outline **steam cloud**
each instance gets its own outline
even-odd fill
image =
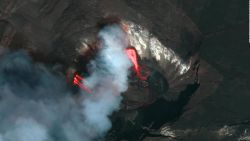
[[[96,59],[89,64],[92,74],[84,80],[85,85],[93,90],[93,94],[87,94],[83,91],[80,97],[73,96],[66,88],[65,79],[62,75],[50,73],[50,70],[43,65],[34,63],[30,57],[23,51],[8,53],[0,56],[0,141],[90,141],[102,138],[111,127],[111,123],[109,117],[114,110],[118,110],[120,102],[122,98],[120,93],[126,91],[127,87],[127,80],[128,70],[131,65],[130,61],[124,51],[128,44],[126,39],[126,35],[118,25],[113,25],[104,27],[98,34],[102,47]]]

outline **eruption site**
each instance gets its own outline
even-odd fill
[[[104,23],[102,23],[100,27],[103,28],[100,32],[99,37],[101,39],[99,44],[96,44],[96,43],[88,50],[90,50],[93,48],[100,48],[101,51],[104,48],[122,48],[124,51],[124,55],[125,53],[130,60],[130,61],[133,65],[133,70],[137,77],[143,81],[146,81],[148,77],[150,74],[150,72],[148,68],[145,68],[146,73],[145,76],[142,72],[142,68],[139,63],[139,59],[138,61],[139,56],[136,49],[133,46],[129,45],[129,43],[127,37],[128,26],[124,24],[125,25],[121,25],[118,20],[117,22],[115,19],[115,21],[111,20],[112,21],[104,21],[108,23],[102,24]],[[115,26],[121,30],[122,34],[124,34],[122,38],[121,36],[121,42],[119,43],[114,44],[114,46],[112,43],[108,43],[113,40],[118,40],[113,37],[108,37],[110,38],[106,39],[106,34],[104,39],[102,36],[102,30],[106,30],[109,26]],[[77,73],[75,73],[73,79],[73,84],[76,85],[83,90],[89,93],[92,93],[92,90],[85,85],[84,82],[84,77]],[[125,42],[125,44],[124,46],[120,46],[120,44],[124,44],[123,42]],[[111,58],[111,54],[107,54],[108,57]],[[118,34],[116,33],[112,33],[112,32],[109,34]],[[112,63],[112,61],[106,63],[108,63],[108,64]],[[105,27],[105,24],[106,24],[107,27]],[[109,53],[113,53],[115,52],[111,52]],[[95,47],[98,46],[100,47]],[[118,57],[114,58],[115,59]]]

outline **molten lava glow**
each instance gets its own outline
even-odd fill
[[[147,79],[150,74],[150,72],[147,67],[141,67],[138,62],[138,54],[135,48],[133,47],[130,47],[126,48],[126,54],[127,54],[129,58],[132,62],[134,66],[134,70],[136,73],[137,77],[138,77],[142,80],[147,80]],[[84,78],[78,74],[76,74],[74,75],[73,84],[78,86],[79,87],[83,90],[89,93],[92,93],[92,90],[88,88],[88,87],[84,85],[82,81],[84,80]],[[144,76],[142,73],[142,68],[143,68],[145,72],[146,70],[146,74]]]
[[[138,62],[138,54],[135,48],[133,47],[128,47],[130,48],[126,48],[126,52],[128,56],[131,60],[134,66],[134,70],[135,70],[138,77],[142,80],[147,80],[148,75],[149,77],[149,72],[146,72],[148,73],[144,76],[143,76],[141,71],[141,67]]]
[[[82,83],[82,81],[84,78],[77,74],[74,76],[73,82],[76,86],[77,85],[82,89],[89,93],[92,93],[92,91]]]

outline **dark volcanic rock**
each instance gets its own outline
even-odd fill
[[[5,49],[17,50],[22,49],[27,50],[35,61],[53,65],[62,65],[61,73],[66,73],[67,68],[72,67],[85,44],[95,42],[97,30],[96,25],[103,17],[110,15],[119,17],[123,20],[133,23],[138,29],[137,33],[146,30],[149,35],[144,38],[151,38],[141,44],[137,49],[143,49],[143,45],[147,44],[141,55],[141,62],[147,65],[152,71],[150,79],[145,82],[131,79],[129,90],[124,95],[122,110],[112,116],[114,127],[107,136],[107,140],[120,140],[124,139],[133,140],[158,141],[187,140],[249,140],[249,123],[250,83],[249,49],[248,38],[247,0],[188,0],[142,0],[138,1],[124,0],[93,0],[89,1],[73,0],[0,0],[0,56]],[[170,59],[166,59],[169,54],[159,53],[161,58],[157,60],[156,53],[152,53],[152,46],[148,45],[150,39],[155,37],[160,42],[160,48],[173,54]],[[188,69],[183,73],[179,73],[183,63],[188,65]],[[135,37],[143,37],[143,33]],[[177,59],[182,61],[172,61]]]

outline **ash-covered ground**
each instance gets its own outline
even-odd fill
[[[78,141],[82,140],[131,141],[220,141],[250,141],[250,135],[250,51],[248,40],[248,0],[142,0],[138,1],[126,0],[7,0],[0,0],[0,141]],[[125,92],[119,84],[119,97],[113,97],[113,91],[107,93],[107,97],[102,96],[89,100],[89,96],[81,90],[67,82],[69,72],[83,69],[89,56],[83,53],[89,44],[95,43],[99,33],[97,25],[103,18],[109,16],[118,17],[126,27],[130,44],[135,47],[140,56],[139,63],[149,69],[151,73],[147,80],[143,81],[131,75],[128,76],[128,88]],[[101,79],[107,86],[98,87],[103,93],[103,88],[111,88],[107,80]],[[90,110],[84,110],[82,119],[81,106],[89,107]]]

